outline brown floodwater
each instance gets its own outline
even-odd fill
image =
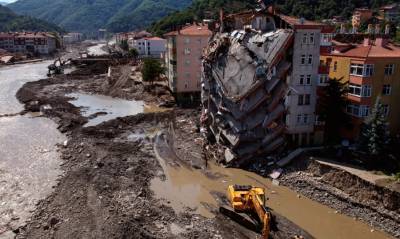
[[[212,196],[212,192],[226,193],[228,185],[234,184],[251,185],[262,187],[266,189],[268,200],[268,206],[274,211],[290,220],[308,232],[316,238],[332,239],[351,238],[374,239],[392,238],[381,231],[375,230],[366,224],[360,221],[338,213],[333,209],[302,196],[286,187],[274,185],[271,180],[262,177],[257,174],[238,169],[225,168],[212,164],[209,165],[207,176],[201,170],[193,170],[181,165],[171,164],[164,156],[162,147],[162,142],[157,142],[159,140],[156,136],[155,153],[164,171],[167,180],[156,178],[151,181],[151,187],[157,198],[161,199],[167,204],[174,208],[177,213],[182,212],[188,208],[199,214],[209,218],[214,217],[214,214],[207,210],[206,204],[216,207],[219,205],[217,199]]]

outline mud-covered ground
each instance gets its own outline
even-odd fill
[[[209,219],[193,213],[189,210],[177,214],[173,209],[156,198],[150,188],[150,180],[155,177],[164,177],[157,172],[163,171],[154,154],[152,135],[159,130],[168,129],[174,124],[176,139],[180,146],[176,149],[180,158],[195,170],[204,170],[201,154],[202,145],[197,125],[198,112],[191,110],[176,109],[163,112],[143,114],[116,119],[91,127],[82,127],[89,119],[82,116],[79,109],[69,103],[66,94],[74,92],[83,92],[110,95],[127,99],[143,100],[148,103],[161,104],[171,101],[171,97],[165,89],[158,87],[149,94],[140,84],[136,84],[124,77],[119,77],[127,70],[117,70],[120,74],[107,81],[104,66],[95,66],[91,68],[83,68],[70,75],[56,77],[26,84],[17,94],[18,99],[25,104],[26,110],[34,112],[41,111],[59,125],[59,130],[67,135],[69,139],[58,147],[63,159],[62,169],[64,173],[51,195],[39,203],[33,217],[26,226],[14,231],[18,238],[255,238],[259,235],[248,230],[227,219],[218,213],[216,208],[212,209],[217,217]],[[295,234],[301,234],[308,238],[307,233],[301,231],[295,226],[278,216],[279,224],[283,230],[272,233],[273,238],[289,238]],[[139,133],[146,136],[134,138],[129,136]]]
[[[348,172],[320,163],[313,158],[304,156],[303,158],[297,160],[286,168],[284,173],[280,180],[282,184],[314,200],[333,208],[338,212],[349,216],[357,220],[361,220],[372,226],[388,233],[399,239],[400,237],[400,193],[389,188],[381,187],[366,181]]]

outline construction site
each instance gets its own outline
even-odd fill
[[[43,75],[41,64],[39,79],[33,78],[16,89],[16,99],[24,106],[21,112],[10,111],[16,104],[13,100],[0,117],[0,123],[9,124],[8,117],[24,117],[49,120],[51,124],[30,138],[55,138],[56,146],[46,145],[32,165],[39,164],[41,156],[52,154],[60,160],[45,174],[22,176],[20,182],[7,183],[12,176],[3,177],[4,187],[16,193],[0,195],[5,202],[17,201],[22,204],[4,203],[0,212],[0,238],[107,238],[324,238],[328,239],[345,238],[383,239],[400,237],[400,184],[385,177],[367,177],[362,170],[356,171],[315,156],[314,152],[301,153],[283,166],[279,163],[292,152],[287,146],[297,129],[290,122],[297,109],[291,106],[291,92],[298,92],[291,79],[299,72],[294,56],[300,54],[298,33],[303,31],[318,32],[320,27],[301,20],[293,20],[261,5],[259,9],[223,16],[224,21],[215,31],[203,55],[201,107],[179,108],[171,92],[163,82],[148,83],[143,81],[140,63],[105,52],[99,55],[87,53],[87,57],[78,56],[81,48],[59,60],[72,64],[56,74]],[[43,191],[29,186],[29,180],[46,179],[45,193],[37,195],[30,191]],[[10,148],[16,143],[6,141]],[[30,167],[21,163],[18,168]],[[313,71],[312,65],[304,71]],[[36,122],[23,123],[38,126]],[[11,166],[10,172],[19,171]],[[12,161],[14,156],[4,156]],[[58,171],[51,175],[55,167]]]

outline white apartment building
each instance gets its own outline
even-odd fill
[[[139,56],[162,57],[161,56],[165,54],[166,50],[166,45],[167,41],[164,39],[157,37],[145,37],[143,38],[136,39],[132,38],[128,39],[128,42],[129,48],[134,48],[139,52]]]
[[[289,87],[289,93],[285,102],[287,111],[286,120],[287,132],[295,145],[308,145],[316,143],[314,140],[314,129],[316,117],[317,88],[319,79],[318,68],[319,70],[321,35],[322,24],[284,16],[283,19],[291,25],[295,33],[293,51],[293,61],[292,74],[288,78],[287,83]]]

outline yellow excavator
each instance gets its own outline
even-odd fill
[[[227,194],[230,205],[231,203],[231,208],[225,207],[224,206],[220,207],[220,212],[246,227],[253,230],[261,230],[262,236],[263,239],[269,239],[270,228],[272,219],[272,214],[267,208],[265,203],[266,199],[265,192],[263,188],[244,185],[229,185]]]

